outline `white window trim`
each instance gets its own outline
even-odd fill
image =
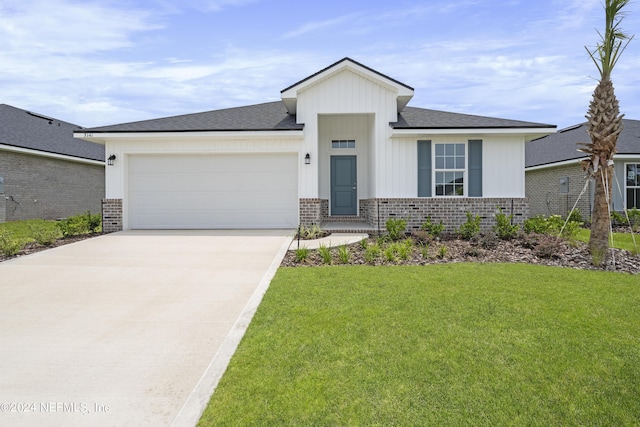
[[[431,159],[433,167],[431,171],[432,175],[432,198],[444,198],[459,199],[468,197],[468,156],[468,141],[462,142],[438,142],[432,141],[433,146],[431,155]],[[465,153],[465,169],[436,169],[436,145],[450,145],[452,144],[463,144]],[[458,172],[463,170],[463,195],[456,196],[438,195],[436,193],[437,184],[436,179],[436,172]]]
[[[627,185],[627,166],[630,165],[636,165],[636,170],[640,169],[640,161],[633,161],[629,162],[625,162],[624,165],[624,197],[623,206],[626,211],[628,204],[627,189],[630,188],[636,189],[640,189],[640,187],[636,186],[631,186],[631,187]],[[640,209],[640,207],[635,207],[639,209]]]

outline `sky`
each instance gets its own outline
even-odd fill
[[[604,27],[603,0],[422,0],[321,0],[0,0],[0,102],[87,127],[92,127],[235,107],[280,100],[280,91],[346,56],[416,89],[409,106],[558,125],[559,129],[583,122],[599,73],[584,48],[595,46]],[[612,78],[625,117],[640,120],[640,4],[637,0],[629,5],[621,28],[637,36],[622,55]]]

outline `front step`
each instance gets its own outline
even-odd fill
[[[342,216],[338,217],[329,217],[320,225],[321,229],[334,233],[363,233],[372,234],[377,233],[374,227],[367,223],[364,218],[355,216]]]

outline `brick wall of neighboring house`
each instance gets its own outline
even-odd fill
[[[122,199],[103,199],[102,202],[103,228],[103,233],[109,233],[123,230],[123,218]]]
[[[6,201],[4,193],[0,192],[0,223],[2,223],[6,222]]]
[[[101,210],[101,200],[105,192],[104,166],[86,164],[62,159],[58,159],[6,151],[0,153],[0,174],[4,179],[5,215],[7,221],[41,218],[46,219],[64,218],[88,211],[99,214]]]
[[[567,216],[578,199],[585,185],[585,178],[581,166],[577,164],[535,170],[526,172],[526,196],[529,200],[531,216],[544,215],[556,215]],[[576,207],[584,219],[590,218],[591,207],[590,196],[590,187],[580,198]],[[560,178],[568,178],[568,192],[561,192]]]

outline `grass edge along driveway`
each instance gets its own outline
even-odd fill
[[[638,425],[640,419],[640,287],[637,276],[514,264],[452,264],[424,267],[336,267],[280,269],[198,425],[208,425]]]

